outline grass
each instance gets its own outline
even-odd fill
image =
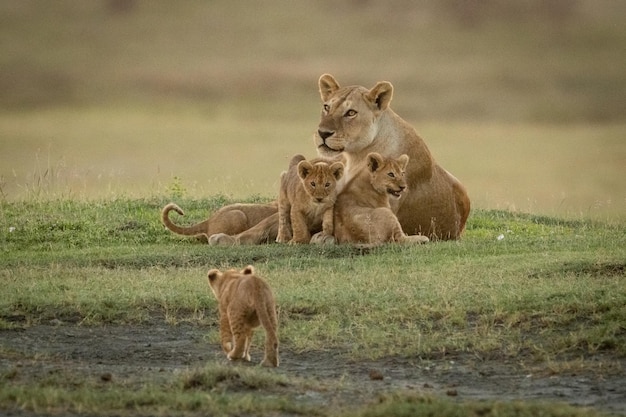
[[[97,327],[113,323],[139,324],[160,321],[173,325],[188,322],[217,328],[216,305],[206,285],[205,274],[210,267],[226,268],[254,264],[275,290],[280,312],[282,348],[297,352],[330,351],[354,361],[393,357],[412,357],[431,360],[468,354],[476,358],[512,361],[556,373],[591,370],[604,365],[593,358],[599,353],[607,360],[626,357],[625,224],[572,220],[495,210],[474,210],[461,242],[442,242],[416,247],[389,246],[365,252],[349,246],[328,247],[273,245],[228,248],[210,247],[165,232],[158,219],[159,208],[170,198],[121,199],[90,202],[71,200],[4,202],[0,204],[1,281],[0,325],[6,329],[53,322]],[[259,413],[325,414],[287,398],[283,392],[300,391],[317,382],[266,373],[258,369],[232,369],[209,364],[206,369],[193,369],[164,383],[153,381],[132,389],[118,384],[103,387],[102,382],[70,382],[81,379],[69,373],[43,380],[36,386],[19,384],[0,389],[0,406],[16,405],[34,412],[102,412],[106,410],[159,413],[175,404],[182,414],[210,410],[216,414]],[[441,398],[397,392],[394,397],[381,396],[379,406],[348,410],[345,415],[404,415],[435,410],[440,415],[458,415],[460,407]],[[561,406],[508,403],[463,403],[463,410],[478,415],[534,415],[538,410],[548,415],[595,415]],[[190,219],[200,219],[229,200],[222,196],[200,200],[181,199]],[[257,389],[274,399],[262,400],[252,393]],[[224,383],[250,388],[231,392]],[[208,342],[217,344],[217,332],[211,332]],[[10,369],[2,377],[11,380]]]
[[[15,398],[26,399],[20,406],[36,413],[48,414],[60,411],[75,413],[100,414],[104,410],[114,410],[125,415],[143,415],[146,409],[158,414],[166,414],[170,409],[182,414],[202,413],[212,415],[237,415],[241,413],[270,413],[279,411],[289,413],[312,415],[321,415],[312,408],[304,408],[286,403],[278,403],[270,398],[264,398],[251,394],[256,390],[273,391],[278,392],[285,387],[293,385],[304,389],[308,386],[294,377],[290,379],[261,370],[249,369],[238,369],[217,365],[209,365],[204,368],[185,371],[163,384],[150,383],[139,386],[119,386],[101,378],[92,380],[88,382],[75,375],[63,371],[41,379],[38,383],[38,389],[17,385],[0,391],[0,403],[12,402]],[[230,394],[231,390],[244,391],[240,394]]]
[[[137,198],[156,194],[200,198],[223,194],[230,198],[243,199],[255,194],[265,196],[277,196],[279,174],[287,167],[291,155],[302,153],[309,157],[314,156],[311,135],[317,117],[278,123],[273,119],[238,123],[235,117],[212,121],[199,114],[189,115],[180,110],[168,113],[133,109],[124,111],[99,108],[95,109],[64,109],[34,114],[0,115],[0,131],[7,131],[7,140],[0,142],[0,165],[5,170],[0,175],[0,192],[7,200],[68,199],[114,199],[122,196]],[[554,126],[542,124],[515,124],[471,122],[428,123],[415,124],[440,164],[455,174],[468,188],[474,207],[521,211],[572,218],[624,219],[626,199],[623,193],[626,185],[622,172],[622,162],[626,154],[622,138],[625,128],[623,124]]]
[[[464,355],[513,361],[535,372],[576,373],[624,361],[625,334],[626,184],[623,174],[625,120],[622,103],[626,77],[619,59],[626,43],[623,2],[584,0],[573,2],[436,2],[416,6],[403,1],[293,4],[277,0],[264,3],[261,17],[257,7],[225,1],[191,1],[173,9],[167,1],[137,2],[125,11],[112,2],[40,1],[0,4],[0,73],[0,283],[0,329],[15,329],[49,322],[93,326],[163,322],[173,326],[185,321],[216,328],[215,304],[206,287],[205,270],[254,264],[275,288],[281,311],[281,343],[293,352],[325,351],[357,361],[400,355],[426,360]],[[466,184],[475,207],[463,240],[409,248],[390,246],[366,252],[349,247],[295,247],[268,245],[245,248],[210,248],[167,233],[158,221],[159,208],[173,199],[186,210],[185,223],[203,219],[218,207],[235,200],[262,201],[277,194],[278,176],[295,152],[313,156],[310,137],[318,121],[319,101],[315,81],[324,72],[333,73],[341,83],[372,85],[383,78],[395,84],[393,109],[417,127],[439,162]],[[211,366],[159,382],[147,381],[143,387],[85,382],[70,372],[49,376],[37,385],[20,384],[10,369],[1,374],[0,405],[45,414],[167,414],[173,403],[180,413],[347,415],[593,415],[597,413],[559,405],[500,402],[458,403],[437,397],[400,392],[376,396],[377,404],[352,409],[298,408],[288,393],[322,389],[317,381],[284,378],[262,371]]]
[[[195,198],[224,194],[239,199],[255,194],[276,195],[279,175],[295,152],[313,156],[311,136],[318,122],[319,104],[316,81],[323,72],[333,73],[341,83],[371,85],[384,78],[395,85],[392,107],[423,135],[438,161],[466,184],[475,206],[560,216],[624,220],[625,206],[623,164],[625,158],[623,96],[626,80],[620,59],[626,36],[621,20],[626,5],[610,0],[487,2],[448,1],[417,5],[398,0],[379,5],[373,2],[338,5],[331,2],[292,5],[280,0],[266,2],[261,19],[256,8],[225,1],[191,1],[173,11],[161,0],[119,11],[107,2],[83,3],[65,0],[49,4],[41,1],[0,6],[0,35],[6,40],[0,48],[0,90],[0,195],[11,201],[30,198],[103,199],[161,194],[174,183]]]
[[[281,308],[282,336],[294,350],[351,347],[350,355],[364,358],[410,354],[437,356],[452,352],[471,352],[481,356],[502,355],[514,356],[521,351],[531,350],[540,358],[565,352],[576,353],[607,349],[624,354],[623,343],[626,294],[623,289],[625,244],[623,224],[608,225],[591,221],[572,221],[500,211],[474,211],[462,242],[443,242],[415,248],[390,246],[364,254],[352,247],[331,247],[267,245],[237,248],[211,248],[198,244],[190,244],[164,231],[158,220],[158,209],[166,200],[119,200],[95,204],[72,201],[2,204],[2,274],[5,288],[0,299],[0,312],[5,321],[15,316],[30,324],[57,319],[96,325],[109,322],[141,322],[157,316],[167,320],[215,320],[211,313],[214,303],[205,286],[205,272],[211,267],[225,268],[253,264],[278,288],[277,295]],[[191,217],[225,201],[221,196],[215,200],[183,201]],[[378,326],[385,321],[390,328]]]

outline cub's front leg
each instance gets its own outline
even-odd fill
[[[281,200],[279,203],[279,215],[278,234],[276,240],[277,243],[288,243],[292,238],[292,227],[290,215],[291,207],[286,201]]]
[[[334,234],[334,205],[328,208],[323,214],[322,223],[322,241],[324,237],[332,237]]]
[[[309,243],[311,238],[305,213],[300,212],[302,211],[291,209],[291,218],[293,233],[293,237],[289,243],[292,244],[305,244]]]

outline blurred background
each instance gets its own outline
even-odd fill
[[[233,199],[277,195],[278,177],[294,153],[315,156],[312,137],[319,121],[320,101],[316,83],[321,73],[332,73],[342,85],[372,85],[384,79],[394,84],[393,110],[414,125],[440,163],[466,184],[475,207],[504,209],[563,216],[626,220],[626,2],[609,0],[442,0],[438,1],[378,0],[257,1],[197,0],[174,2],[163,0],[0,0],[0,198],[10,201],[28,198],[101,198],[157,196],[205,197],[220,193]]]

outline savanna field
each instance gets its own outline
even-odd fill
[[[626,179],[626,122],[624,108],[626,85],[624,4],[610,1],[441,2],[424,4],[397,1],[232,3],[193,1],[173,6],[166,1],[112,0],[107,1],[5,2],[0,7],[0,283],[0,413],[15,415],[295,415],[379,416],[426,415],[600,416],[626,414]],[[271,201],[278,193],[279,177],[293,154],[316,155],[312,139],[321,111],[316,79],[329,72],[343,85],[390,81],[394,86],[393,110],[416,127],[439,163],[464,182],[474,205],[462,240],[411,247],[388,245],[370,251],[349,246],[293,246],[276,244],[247,247],[213,247],[169,233],[159,222],[160,209],[172,200],[186,211],[174,220],[181,225],[201,221],[226,203]],[[280,314],[281,366],[273,371],[259,368],[265,334],[256,331],[250,364],[229,364],[219,346],[217,306],[205,280],[208,268],[241,268],[251,263],[274,289]]]

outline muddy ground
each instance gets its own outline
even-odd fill
[[[275,372],[320,381],[336,388],[316,391],[315,389],[293,392],[293,400],[309,404],[329,404],[359,407],[375,400],[379,394],[389,391],[405,390],[442,396],[455,400],[480,399],[514,400],[548,400],[595,408],[609,413],[626,414],[626,377],[623,372],[626,362],[620,359],[617,366],[606,372],[568,372],[555,375],[540,367],[530,368],[497,360],[483,360],[473,357],[448,357],[436,360],[422,360],[418,358],[389,358],[373,361],[353,361],[340,351],[294,353],[284,346],[281,351],[281,366]],[[209,361],[228,363],[219,347],[208,342],[207,335],[215,329],[188,324],[172,326],[162,323],[148,325],[87,327],[57,323],[49,325],[39,325],[22,329],[0,331],[0,373],[13,376],[22,382],[62,370],[86,379],[110,378],[141,382],[171,379],[174,373],[193,368],[200,368]],[[253,362],[259,363],[262,353],[259,346],[252,346]],[[2,383],[12,383],[10,379]]]

